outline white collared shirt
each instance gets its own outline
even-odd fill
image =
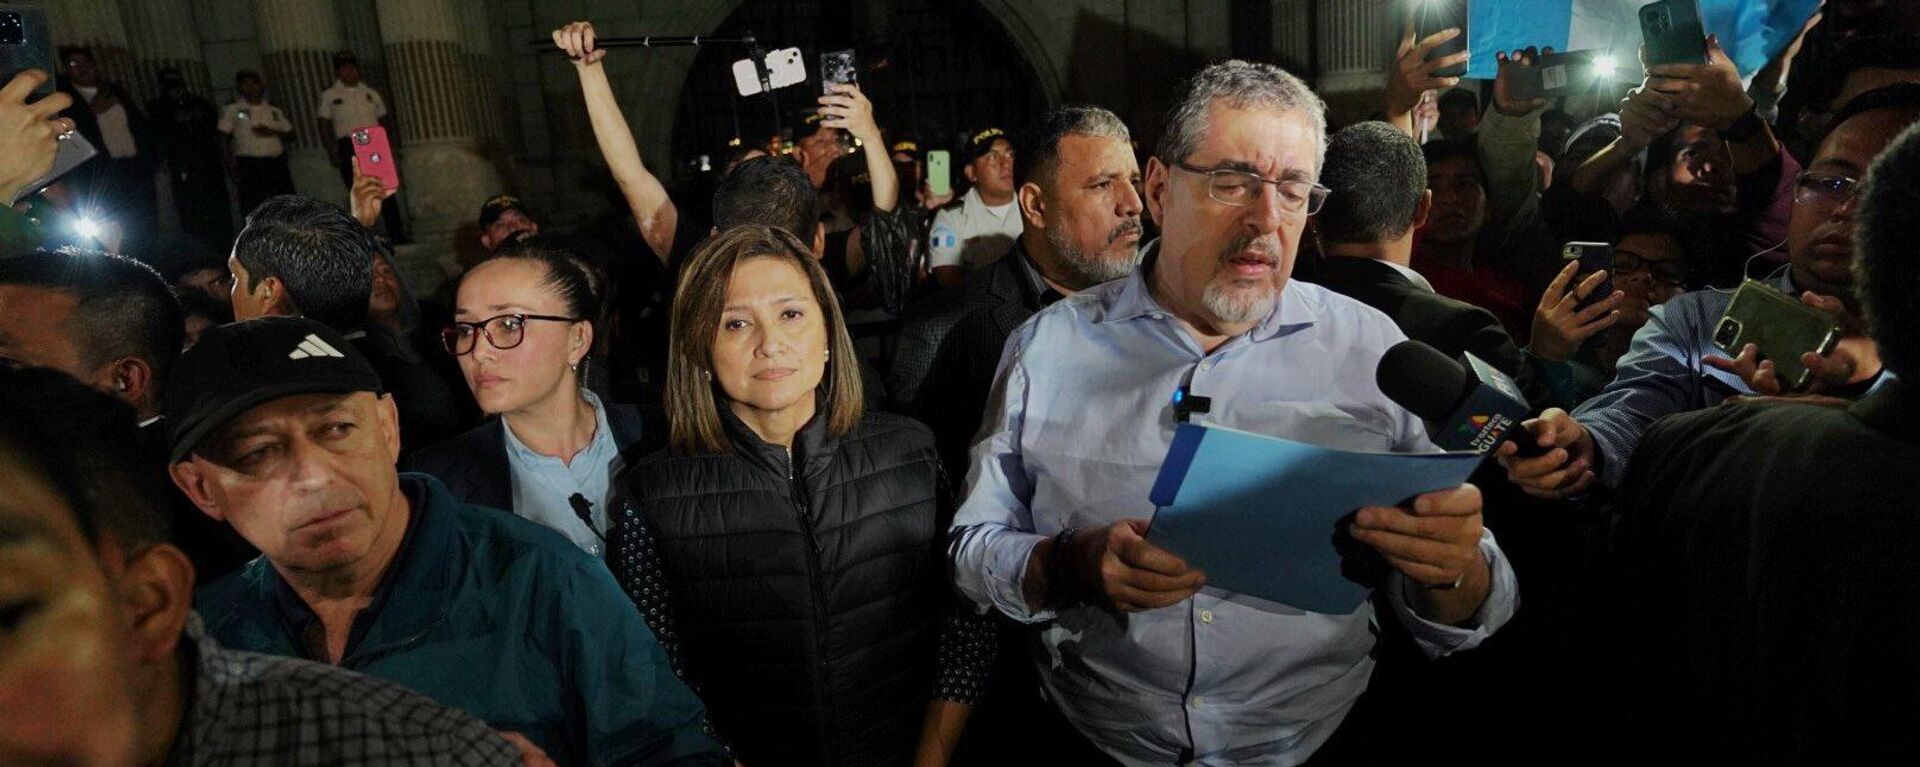
[[[963,195],[960,205],[944,208],[935,215],[929,239],[929,267],[964,266],[970,269],[977,269],[993,263],[1010,250],[1024,228],[1016,201],[1012,200],[1001,206],[989,206],[983,202],[976,187]]]
[[[242,99],[229,104],[223,110],[217,126],[219,131],[232,137],[234,153],[238,157],[261,158],[280,157],[284,152],[284,144],[279,135],[266,136],[256,135],[252,129],[257,126],[270,128],[280,132],[292,132],[294,127],[283,111],[264,100],[257,104],[250,103]]]
[[[1415,285],[1429,292],[1436,292],[1428,280],[1416,271],[1409,267],[1386,259],[1377,259],[1382,263],[1388,265],[1407,278]]]
[[[335,139],[348,137],[353,130],[378,124],[379,119],[388,115],[388,108],[380,94],[364,82],[351,86],[336,80],[332,86],[321,92],[316,112],[318,118],[331,121]]]

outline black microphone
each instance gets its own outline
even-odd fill
[[[599,539],[604,543],[606,539],[596,527],[592,519],[591,511],[592,505],[581,493],[574,493],[568,499],[571,508],[588,529]]]
[[[1424,420],[1431,440],[1443,449],[1491,452],[1503,441],[1514,441],[1522,457],[1533,457],[1546,453],[1519,424],[1532,409],[1511,378],[1472,354],[1464,354],[1461,362],[1417,340],[1405,340],[1390,348],[1382,357],[1376,371],[1377,385],[1384,395]]]

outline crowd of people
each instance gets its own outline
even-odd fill
[[[0,84],[0,199],[47,173],[60,134],[87,134],[101,155],[7,217],[0,288],[0,764],[1340,765],[1419,761],[1888,763],[1916,750],[1920,665],[1908,616],[1920,611],[1909,471],[1920,448],[1920,259],[1920,20],[1897,4],[1836,1],[1748,83],[1712,37],[1706,58],[1563,98],[1520,99],[1513,84],[1546,50],[1504,52],[1484,89],[1436,73],[1465,57],[1430,55],[1460,31],[1403,40],[1376,119],[1336,127],[1307,83],[1271,63],[1226,60],[1194,72],[1161,126],[1132,126],[1099,105],[1061,105],[1020,126],[979,126],[952,147],[963,189],[935,192],[924,143],[887,132],[857,85],[831,86],[792,145],[740,147],[706,200],[677,199],[640,154],[587,21],[555,29],[627,217],[607,231],[553,232],[537,207],[507,193],[486,200],[457,276],[434,295],[415,295],[394,266],[398,205],[352,161],[351,132],[393,118],[345,53],[319,112],[350,197],[338,203],[293,195],[282,143],[293,128],[256,73],[239,73],[240,100],[217,111],[166,70],[146,111],[75,48],[56,94],[34,99],[41,71]],[[1327,534],[1369,599],[1349,615],[1319,614],[1210,585],[1206,570],[1156,543],[1150,495],[1178,424],[1189,420],[1339,449],[1431,453],[1442,439],[1376,378],[1386,352],[1409,338],[1510,375],[1532,413],[1465,484],[1354,512]],[[33,210],[113,195],[125,221],[151,217],[156,162],[167,168],[182,228],[231,252],[225,261],[159,265],[38,235]],[[1772,290],[1832,321],[1839,340],[1791,361],[1724,346],[1717,329],[1737,290]],[[222,170],[234,171],[245,225],[233,232]],[[1569,242],[1612,249],[1599,269],[1567,256]]]

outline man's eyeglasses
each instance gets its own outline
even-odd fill
[[[1646,259],[1636,254],[1615,250],[1609,269],[1614,277],[1625,277],[1645,268],[1653,281],[1673,286],[1682,286],[1685,282],[1685,270],[1673,262]]]
[[[524,341],[526,322],[531,321],[579,322],[584,320],[570,317],[516,313],[495,316],[479,322],[455,322],[445,327],[440,333],[444,347],[455,356],[462,356],[473,351],[479,336],[484,334],[489,344],[499,350],[508,350],[516,347]]]
[[[1171,166],[1192,173],[1207,176],[1209,197],[1223,204],[1239,207],[1252,205],[1260,197],[1263,185],[1274,185],[1279,195],[1280,206],[1286,213],[1313,215],[1320,210],[1331,190],[1316,183],[1298,179],[1272,180],[1248,171],[1224,168],[1216,169],[1203,169],[1180,161]]]
[[[1817,209],[1831,209],[1847,202],[1858,190],[1859,180],[1848,176],[1807,171],[1796,176],[1794,188],[1794,200],[1797,205]]]

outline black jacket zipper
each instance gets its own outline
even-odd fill
[[[816,677],[820,686],[816,694],[820,703],[818,710],[824,718],[832,709],[830,697],[831,683],[828,672],[827,647],[828,637],[826,596],[822,576],[821,551],[812,519],[808,492],[803,477],[796,469],[793,450],[790,446],[786,451],[789,488],[808,547],[808,578],[815,604],[814,619],[815,640],[818,653],[816,664]],[[830,751],[834,751],[831,727],[823,727],[822,732],[826,736],[822,745]],[[833,763],[835,754],[825,754],[828,763]]]

